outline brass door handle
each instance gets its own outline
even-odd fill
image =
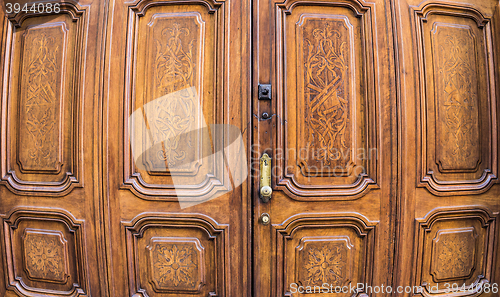
[[[271,159],[267,153],[264,153],[260,159],[260,197],[264,203],[267,203],[271,198],[272,193],[271,182]]]

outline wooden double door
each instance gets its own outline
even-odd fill
[[[1,49],[0,220],[0,296],[151,296],[499,296],[500,269],[499,238],[500,187],[498,183],[498,114],[500,34],[500,9],[498,0],[368,0],[142,0],[128,1],[70,0],[58,3],[58,12],[38,9],[7,13],[6,2],[0,14]],[[261,161],[270,167],[271,200],[259,197],[264,182],[260,159],[266,152],[271,159]]]

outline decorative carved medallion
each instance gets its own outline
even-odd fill
[[[62,233],[42,230],[26,230],[24,240],[25,267],[29,277],[35,279],[65,283],[68,277],[67,268],[67,246],[66,241],[63,237]]]
[[[306,134],[308,137],[306,147],[311,149],[312,153],[309,157],[308,164],[321,164],[325,166],[345,168],[350,160],[349,150],[351,129],[349,125],[349,99],[348,84],[350,56],[349,31],[344,20],[337,20],[311,19],[307,21],[307,26],[303,26],[303,52],[305,64],[304,69],[306,112],[306,123],[309,130]]]
[[[350,250],[352,246],[348,237],[330,237],[326,238],[316,237],[306,237],[301,240],[300,244],[297,248],[299,262],[297,267],[298,271],[298,281],[304,286],[320,286],[325,283],[337,286],[341,286],[350,280],[350,275],[348,266],[351,260]]]
[[[436,281],[465,278],[469,277],[475,264],[476,237],[474,233],[474,228],[463,228],[465,229],[447,230],[440,230],[437,234],[433,241],[433,259],[432,263],[433,275],[436,279]]]
[[[436,139],[439,143],[436,150],[437,156],[437,162],[441,170],[448,170],[475,171],[480,161],[478,107],[478,91],[476,63],[476,39],[470,27],[452,24],[435,23],[433,33],[433,47],[436,66],[436,79],[437,135]]]
[[[198,239],[194,238],[152,238],[152,244],[147,247],[150,251],[152,275],[152,281],[158,290],[177,291],[197,291],[202,283],[203,249]]]

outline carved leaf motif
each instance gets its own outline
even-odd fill
[[[438,138],[442,145],[438,164],[448,169],[474,169],[479,159],[478,144],[478,113],[477,77],[475,61],[475,40],[468,26],[456,28],[439,25],[436,30],[435,39],[437,50],[437,77],[438,131]]]
[[[57,281],[64,281],[66,276],[65,264],[66,258],[64,245],[61,241],[59,236],[49,234],[27,233],[25,240],[26,267],[30,277],[38,279]]]
[[[187,89],[195,85],[195,64],[193,53],[196,43],[196,39],[190,39],[191,31],[187,28],[175,22],[161,31],[161,38],[154,39],[155,52],[154,57],[154,84],[153,99],[162,100],[155,104],[154,110],[149,114],[149,123],[153,131],[153,139],[155,144],[161,144],[149,157],[149,161],[152,162],[153,168],[164,168],[166,163],[167,167],[172,167],[184,164],[187,156],[191,151],[193,140],[191,134],[183,134],[195,123],[196,103],[193,99],[198,97]],[[175,93],[179,95],[171,96],[161,99],[162,96]]]
[[[467,232],[462,231],[450,233],[444,233],[438,236],[440,241],[435,240],[436,245],[435,249],[437,260],[435,263],[434,268],[437,272],[438,279],[445,279],[466,277],[470,274],[475,262],[474,255],[475,257],[475,238],[471,230]]]
[[[157,283],[161,288],[170,289],[193,289],[199,284],[198,269],[198,262],[197,253],[192,245],[188,244],[178,244],[156,243],[153,250],[154,272],[154,276]]]
[[[27,61],[24,86],[27,89],[23,107],[26,131],[31,137],[32,143],[21,143],[21,145],[28,146],[28,156],[31,160],[29,163],[39,167],[54,166],[56,161],[55,156],[54,143],[57,131],[55,129],[58,113],[57,83],[60,79],[58,77],[59,61],[57,59],[59,48],[55,39],[48,34],[42,33],[33,38],[32,45],[26,55]]]
[[[307,104],[306,118],[310,131],[311,137],[306,146],[316,148],[312,157],[317,161],[321,161],[325,165],[336,165],[341,158],[342,152],[348,149],[348,123],[349,103],[347,97],[347,83],[349,59],[349,46],[346,40],[346,31],[345,24],[341,21],[320,21],[313,24],[324,24],[319,28],[310,24],[304,29],[305,43],[304,51],[305,59],[305,92]],[[308,32],[307,28],[312,28],[312,32]]]

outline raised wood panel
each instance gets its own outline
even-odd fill
[[[2,183],[16,194],[29,195],[61,196],[67,194],[75,187],[83,187],[82,140],[83,72],[82,64],[85,59],[86,29],[87,25],[86,7],[79,7],[69,3],[61,4],[61,15],[38,15],[17,14],[7,20],[6,35],[6,53],[3,77],[4,85],[3,107],[6,108],[7,116],[3,118],[7,134],[2,139],[1,151],[6,160],[2,165]]]
[[[374,73],[373,58],[376,47],[373,43],[373,6],[356,1],[341,1],[334,3],[323,1],[288,1],[276,5],[277,15],[277,64],[279,70],[277,76],[277,113],[282,124],[278,125],[278,162],[276,178],[276,188],[283,190],[294,199],[310,201],[317,200],[346,200],[358,198],[369,188],[377,188],[377,155],[375,97],[373,86]]]
[[[270,296],[297,296],[292,294],[290,284],[301,286],[321,287],[325,284],[342,287],[350,284],[355,287],[357,283],[361,283],[370,285],[372,280],[374,244],[377,223],[367,221],[364,217],[354,214],[337,214],[314,213],[310,214],[299,214],[291,217],[281,224],[273,224],[273,242],[276,242],[274,253],[275,271],[273,278],[273,292]],[[341,294],[338,296],[351,296],[352,294]],[[360,296],[366,292],[359,291]]]
[[[496,246],[495,242],[497,218],[484,209],[460,208],[462,209],[439,209],[429,214],[424,219],[417,219],[417,243],[415,273],[415,284],[424,288],[421,294],[416,294],[412,296],[478,296],[479,285],[492,281],[492,267],[495,256]],[[466,295],[461,291],[451,295],[446,292],[446,284],[467,288]]]
[[[424,187],[436,195],[476,194],[486,191],[497,179],[497,142],[496,129],[497,125],[495,91],[495,87],[491,78],[493,71],[492,49],[491,20],[485,17],[478,11],[471,8],[452,5],[431,3],[420,7],[412,7],[413,17],[416,25],[420,75],[421,103],[420,129],[421,135],[420,144],[421,162],[419,186]]]
[[[147,1],[139,1],[136,5],[128,7],[129,24],[127,33],[126,102],[124,113],[124,187],[131,190],[140,197],[146,199],[176,200],[181,195],[185,201],[197,201],[205,199],[218,191],[227,191],[229,179],[224,167],[224,160],[222,154],[216,154],[223,148],[224,136],[211,135],[211,125],[222,123],[222,109],[217,107],[225,104],[222,92],[225,80],[222,54],[227,50],[224,41],[225,7],[223,1],[190,1],[181,5],[165,2],[151,3]],[[129,121],[130,115],[134,122]]]
[[[145,248],[149,250],[150,266],[150,277],[155,291],[168,293],[185,292],[192,292],[199,293],[203,285],[205,285],[205,277],[206,273],[204,269],[205,258],[204,255],[204,248],[197,238],[155,237],[150,240],[151,243]]]
[[[174,214],[162,215],[152,213],[139,216],[131,222],[124,222],[127,247],[127,257],[129,272],[130,292],[131,296],[178,296],[178,294],[187,294],[191,296],[227,296],[227,284],[225,280],[227,275],[228,251],[228,240],[227,225],[220,225],[208,217],[203,215]]]
[[[15,290],[25,296],[75,296],[88,296],[88,289],[87,268],[85,262],[85,251],[83,242],[84,222],[76,219],[66,212],[41,209],[31,210],[18,209],[3,217],[3,225],[5,249],[4,257],[7,261],[8,290]]]

